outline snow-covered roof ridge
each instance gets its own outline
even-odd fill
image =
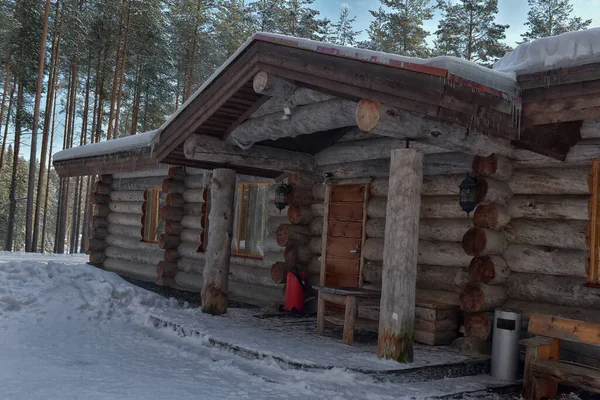
[[[592,63],[600,61],[600,27],[588,30],[565,33],[557,36],[548,37],[521,44],[496,62],[493,68],[495,71],[521,74],[538,72]]]
[[[60,151],[53,156],[54,161],[62,161],[113,154],[126,151],[131,151],[140,150],[153,147],[158,137],[158,130],[156,130],[106,141],[72,148]]]

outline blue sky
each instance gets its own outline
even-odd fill
[[[366,37],[365,31],[368,27],[371,17],[369,10],[378,8],[380,3],[378,0],[315,0],[314,7],[321,11],[321,15],[329,17],[331,20],[336,21],[339,15],[340,10],[345,4],[349,7],[352,15],[357,17],[356,26],[356,30],[363,30],[363,37]],[[497,22],[503,24],[508,24],[511,26],[507,31],[507,44],[514,46],[516,42],[520,40],[520,34],[526,30],[523,25],[527,18],[528,7],[526,0],[499,0],[499,10]],[[592,27],[596,27],[600,26],[600,0],[574,0],[574,14],[586,19],[592,19]],[[428,31],[433,32],[437,29],[437,23],[440,15],[436,15],[434,19],[425,23],[425,27]],[[436,1],[432,0],[432,5]]]

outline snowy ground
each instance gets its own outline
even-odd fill
[[[115,275],[84,264],[85,256],[49,256],[0,253],[0,399],[136,399],[159,398],[172,399],[299,399],[318,398],[341,399],[400,399],[421,398],[482,389],[487,382],[480,376],[401,385],[376,381],[368,376],[339,369],[311,372],[284,369],[272,361],[245,359],[229,352],[206,346],[201,338],[181,338],[167,330],[156,330],[149,321],[150,316],[174,314],[180,318],[182,313],[197,314],[197,310],[183,310],[177,303],[132,285]],[[227,322],[223,328],[229,336],[234,326]],[[211,334],[216,336],[220,333],[213,324]]]

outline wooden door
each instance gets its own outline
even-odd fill
[[[366,206],[368,190],[368,184],[337,184],[330,187],[329,198],[329,205],[327,214],[326,241],[324,270],[325,274],[323,285],[334,287],[362,287],[361,249],[363,245],[366,219]]]

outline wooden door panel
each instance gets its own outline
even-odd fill
[[[353,202],[362,204],[364,197],[365,185],[336,185],[331,188],[330,201],[333,202]]]
[[[326,274],[326,281],[325,285],[333,287],[358,287],[359,277],[348,276],[332,274]]]
[[[340,220],[332,218],[328,218],[328,234],[330,237],[341,238],[353,238],[360,239],[362,236],[362,221],[356,221]]]
[[[328,237],[327,242],[327,256],[334,256],[346,258],[360,259],[360,249],[361,239],[345,238],[334,238]],[[353,252],[353,250],[359,250],[357,253]]]
[[[363,203],[355,203],[337,202],[335,203],[331,203],[329,209],[329,218],[344,220],[362,221],[363,217]]]
[[[360,261],[358,258],[349,259],[349,258],[336,257],[329,255],[327,258],[327,272],[332,273],[336,273],[342,275],[358,276],[359,271]]]

